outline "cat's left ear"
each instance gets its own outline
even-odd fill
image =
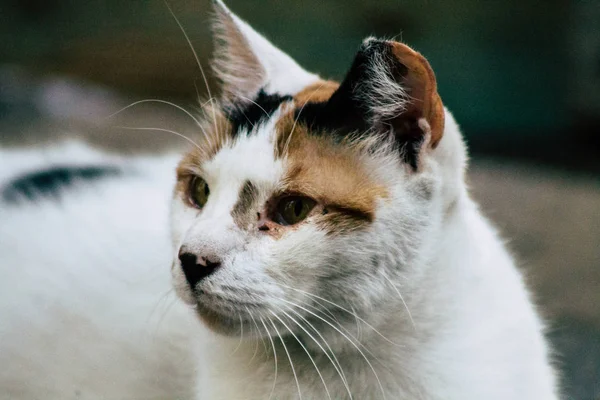
[[[213,62],[213,69],[222,82],[223,99],[226,104],[244,102],[248,99],[253,99],[262,88],[266,94],[293,95],[318,80],[318,76],[308,72],[298,65],[292,58],[276,47],[244,21],[229,10],[221,0],[212,0],[216,16],[213,26],[215,33],[215,58]]]

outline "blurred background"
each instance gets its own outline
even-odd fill
[[[499,1],[455,0],[451,2],[383,0],[226,1],[231,8],[307,68],[329,78],[341,79],[362,39],[370,35],[394,37],[416,48],[428,58],[436,73],[441,97],[463,128],[472,155],[469,183],[487,215],[497,223],[527,274],[538,303],[551,324],[549,334],[556,347],[568,400],[600,400],[600,0],[509,0]],[[172,101],[191,110],[198,108],[197,96],[207,98],[207,92],[190,48],[163,0],[122,1],[118,0],[0,0],[0,146],[35,144],[76,136],[118,152],[155,152],[184,145],[180,140],[163,132],[121,130],[118,126],[163,128],[189,134],[197,133],[185,114],[165,104],[139,104],[110,118],[106,117],[134,101],[151,98]],[[218,89],[208,67],[212,51],[208,0],[170,0],[169,4],[185,28],[209,76],[209,87],[214,94]]]

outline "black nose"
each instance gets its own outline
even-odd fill
[[[221,263],[216,260],[211,260],[205,257],[198,258],[196,255],[186,252],[180,253],[179,258],[183,272],[191,288],[194,289],[197,283],[215,271],[221,264]]]

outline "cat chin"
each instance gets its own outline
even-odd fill
[[[201,297],[192,291],[187,284],[175,273],[172,278],[172,284],[178,297],[186,304],[192,308],[203,324],[216,333],[228,336],[237,336],[241,335],[242,331],[240,327],[240,313],[232,312],[232,315],[228,315],[222,312],[217,311],[208,306],[209,301],[202,301]],[[203,292],[205,297],[206,292]],[[235,307],[235,305],[230,306]]]
[[[240,329],[239,318],[233,319],[233,318],[215,311],[207,307],[202,303],[186,285],[178,285],[176,278],[174,281],[174,287],[178,297],[186,304],[191,307],[202,322],[211,330],[217,333],[227,336],[235,336],[240,334]]]
[[[250,319],[244,319],[237,313],[231,316],[220,313],[208,308],[200,303],[197,303],[195,310],[197,315],[202,323],[213,332],[228,337],[238,337],[251,338],[253,337],[258,338],[263,336],[262,331],[259,335],[254,327],[254,322]]]
[[[249,339],[252,338],[258,339],[277,335],[276,330],[270,327],[278,324],[279,330],[283,331],[284,327],[280,325],[277,321],[273,321],[265,316],[253,315],[246,311],[241,311],[245,306],[240,305],[240,312],[234,311],[230,314],[226,314],[215,310],[198,301],[194,306],[196,314],[202,323],[213,332],[217,334],[229,337],[241,337]]]
[[[196,313],[203,324],[215,333],[230,337],[240,336],[241,332],[239,320],[234,320],[233,318],[217,313],[202,306],[198,305],[196,308]]]

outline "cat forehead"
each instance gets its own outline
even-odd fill
[[[248,133],[254,130],[267,120],[285,117],[286,113],[280,113],[276,116],[273,115],[281,106],[286,106],[287,113],[292,112],[298,116],[301,116],[307,103],[315,104],[324,104],[332,95],[339,86],[338,83],[331,81],[317,81],[291,94],[267,93],[265,89],[261,89],[253,99],[244,98],[235,103],[225,106],[224,109],[226,115],[231,124],[231,134],[236,135],[239,133]]]
[[[209,135],[204,142],[204,147],[214,147],[204,152],[213,155],[203,160],[197,159],[205,173],[258,182],[276,181],[281,178],[284,164],[289,164],[290,159],[295,159],[301,150],[298,144],[308,142],[308,127],[299,120],[307,104],[316,105],[327,101],[338,86],[336,82],[320,81],[304,88],[294,95],[269,94],[262,88],[254,98],[227,105],[222,108],[221,121],[216,121],[210,130],[219,132],[215,135]]]
[[[280,103],[267,117],[250,119],[243,123],[230,120],[225,137],[213,157],[205,162],[202,166],[203,171],[216,181],[241,182],[249,181],[254,183],[275,182],[281,179],[283,169],[282,160],[276,156],[273,144],[277,133],[276,127],[282,112]]]
[[[363,221],[373,219],[378,199],[387,197],[387,189],[368,164],[368,157],[351,146],[331,140],[329,136],[312,131],[308,125],[300,121],[303,110],[309,105],[317,105],[327,100],[339,85],[332,82],[323,81],[306,87],[295,95],[270,95],[262,91],[250,102],[223,109],[215,115],[215,122],[206,126],[207,136],[200,146],[202,150],[195,149],[183,158],[179,170],[181,178],[191,171],[196,175],[200,175],[212,185],[211,193],[222,190],[238,192],[248,183],[264,188],[270,193],[293,193],[308,196],[323,204],[361,216]]]

